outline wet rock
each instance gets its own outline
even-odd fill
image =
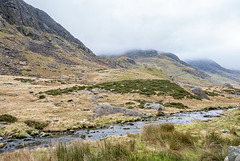
[[[150,109],[158,111],[163,111],[164,110],[164,106],[160,104],[154,103],[146,103],[144,106],[144,108]]]
[[[25,131],[30,135],[31,135],[31,133],[35,130],[30,129]]]
[[[94,102],[99,99],[99,97],[95,95],[94,96],[93,95],[90,101],[90,102]]]
[[[67,133],[72,134],[76,131],[72,130],[68,130],[70,131]]]
[[[30,138],[31,136],[26,132],[20,132],[17,137],[17,138],[21,139],[26,138]]]
[[[25,143],[23,142],[21,143],[15,147],[17,148],[15,149],[20,149],[25,147]]]
[[[29,135],[34,136],[38,136],[39,135],[39,131],[34,131]]]
[[[157,115],[155,116],[165,116],[165,113],[161,111],[158,111]]]
[[[24,139],[24,141],[29,141],[33,139],[31,138],[28,138]]]
[[[8,138],[7,142],[13,142],[15,140],[9,139]]]
[[[93,117],[97,118],[97,117],[106,115],[113,114],[121,113],[128,116],[141,116],[141,113],[137,112],[133,110],[117,107],[113,107],[108,104],[99,104],[98,106],[94,108],[93,112],[95,113],[95,116]]]
[[[122,128],[125,130],[129,130],[131,128]]]
[[[80,135],[81,139],[85,139],[86,137],[86,135],[81,135],[81,137]]]
[[[89,133],[95,133],[95,131],[94,130],[90,130]]]
[[[193,87],[195,88],[191,88],[191,92],[200,97],[200,98],[204,98],[209,100],[209,98],[204,92],[202,89],[198,87]]]
[[[240,146],[230,146],[228,149],[228,157],[229,161],[236,161],[236,159],[240,153]]]
[[[4,143],[0,143],[0,149],[5,147],[7,145]]]
[[[40,135],[40,137],[52,137],[52,134],[50,133],[41,132]]]

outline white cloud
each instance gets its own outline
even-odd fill
[[[239,11],[240,1],[236,0],[153,0],[70,0],[67,1],[63,0],[24,0],[27,2],[45,11],[57,21],[70,31],[73,35],[79,39],[97,54],[106,53],[118,53],[125,50],[134,48],[147,49],[156,49],[162,51],[169,51],[175,53],[183,59],[204,57],[214,59],[227,67],[240,69],[240,64],[235,60],[238,60],[240,51],[240,9]]]

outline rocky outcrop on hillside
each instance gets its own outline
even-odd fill
[[[77,78],[83,77],[83,72],[90,69],[107,68],[112,68],[120,66],[116,62],[97,57],[95,54],[80,41],[73,36],[65,29],[51,18],[48,14],[41,10],[33,7],[29,5],[22,0],[0,0],[0,74],[21,75],[43,77],[61,77],[65,75],[73,75]]]

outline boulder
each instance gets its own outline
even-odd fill
[[[238,157],[240,153],[240,146],[230,146],[228,149],[228,160],[231,161],[240,161],[235,159],[238,158],[236,157],[240,158]]]
[[[198,87],[193,87],[195,88],[191,88],[191,92],[200,97],[200,98],[204,98],[209,100],[209,98],[204,92],[202,89]]]
[[[238,155],[235,159],[235,161],[240,161],[240,154],[238,154]]]
[[[86,90],[82,93],[85,94],[92,94],[92,92],[88,90]]]
[[[30,138],[31,137],[28,133],[24,131],[24,132],[17,133],[13,134],[13,136],[11,137],[21,139],[27,138]]]
[[[144,106],[144,108],[150,109],[158,111],[163,111],[164,110],[164,106],[160,104],[154,103],[146,103]]]
[[[5,101],[7,99],[4,98],[0,98],[0,101]]]
[[[91,92],[93,92],[95,94],[99,94],[100,93],[99,90],[95,89],[92,89]]]
[[[0,149],[5,147],[7,145],[4,143],[0,143]]]
[[[95,102],[98,98],[99,100],[99,97],[95,95],[94,96],[93,95],[90,101],[91,102]]]
[[[113,107],[108,104],[99,104],[99,105],[95,107],[93,111],[95,114],[94,118],[96,118],[100,116],[108,115],[113,114],[121,113],[128,116],[141,116],[141,113],[138,112],[133,110],[117,107]]]
[[[232,88],[234,87],[232,85],[228,83],[224,83],[223,87]]]

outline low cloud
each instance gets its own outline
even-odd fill
[[[154,49],[164,51],[173,52],[183,59],[206,58],[213,59],[225,66],[231,68],[240,69],[240,65],[237,61],[240,57],[240,18],[240,9],[239,11],[240,1],[236,0],[167,0],[113,0],[67,0],[69,1],[61,0],[24,0],[32,5],[45,11],[58,22],[66,28],[76,37],[97,54],[113,54],[122,52],[129,49]]]

